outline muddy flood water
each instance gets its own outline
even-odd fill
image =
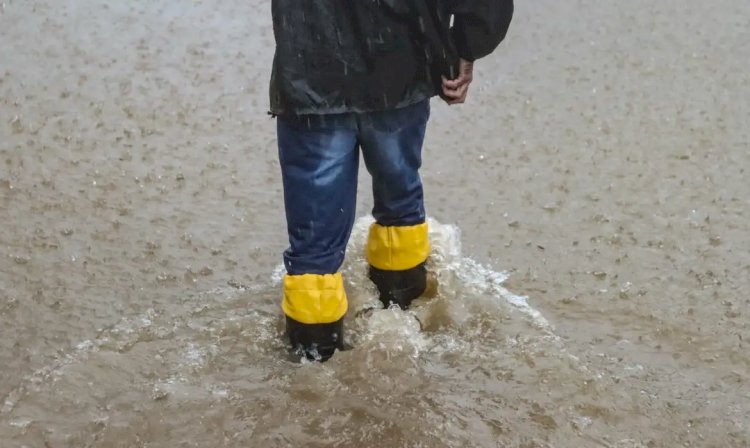
[[[422,300],[411,310],[361,311],[378,301],[366,276],[363,250],[371,201],[368,176],[360,178],[359,217],[344,267],[351,306],[346,320],[351,348],[324,365],[294,362],[285,350],[280,302],[281,256],[286,240],[274,122],[268,115],[267,86],[274,47],[268,0],[176,1],[0,0],[0,447],[600,447],[621,448],[750,447],[750,3],[746,0],[519,1],[508,39],[493,56],[479,62],[468,105],[450,108],[434,100],[423,169],[433,246],[429,267],[439,280],[437,297]]]

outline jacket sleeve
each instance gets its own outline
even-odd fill
[[[455,17],[452,34],[459,56],[465,60],[472,61],[486,56],[493,52],[505,37],[511,21],[514,9],[513,0],[452,0],[452,12]]]

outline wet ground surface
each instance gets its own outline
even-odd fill
[[[279,264],[286,237],[273,122],[267,115],[267,84],[273,45],[268,2],[4,1],[0,8],[0,447],[428,446],[589,447],[750,447],[750,296],[750,182],[750,5],[740,0],[646,2],[541,1],[520,3],[507,41],[495,55],[480,62],[469,104],[456,109],[434,103],[423,169],[435,251],[429,265],[440,281],[440,293],[409,312],[386,310],[355,315],[376,300],[361,257],[367,219],[358,222],[344,269],[352,307],[348,322],[351,349],[323,366],[290,362],[280,337]],[[360,179],[360,216],[371,207],[367,178]]]

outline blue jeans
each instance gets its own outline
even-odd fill
[[[421,165],[421,151],[430,110],[429,99],[414,105],[397,110],[358,114],[279,116],[277,122],[278,143],[283,182],[286,214],[290,246],[283,255],[287,272],[292,275],[311,274],[325,275],[337,272],[343,261],[346,247],[355,218],[359,153],[361,147],[366,167],[371,175],[374,200],[373,216],[381,226],[409,226],[423,223],[425,219],[422,184],[418,171]]]

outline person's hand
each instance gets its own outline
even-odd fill
[[[443,88],[444,99],[449,105],[460,104],[465,102],[468,92],[469,86],[473,80],[473,62],[470,62],[460,58],[459,69],[459,76],[453,80],[449,80],[443,76],[442,90]]]

